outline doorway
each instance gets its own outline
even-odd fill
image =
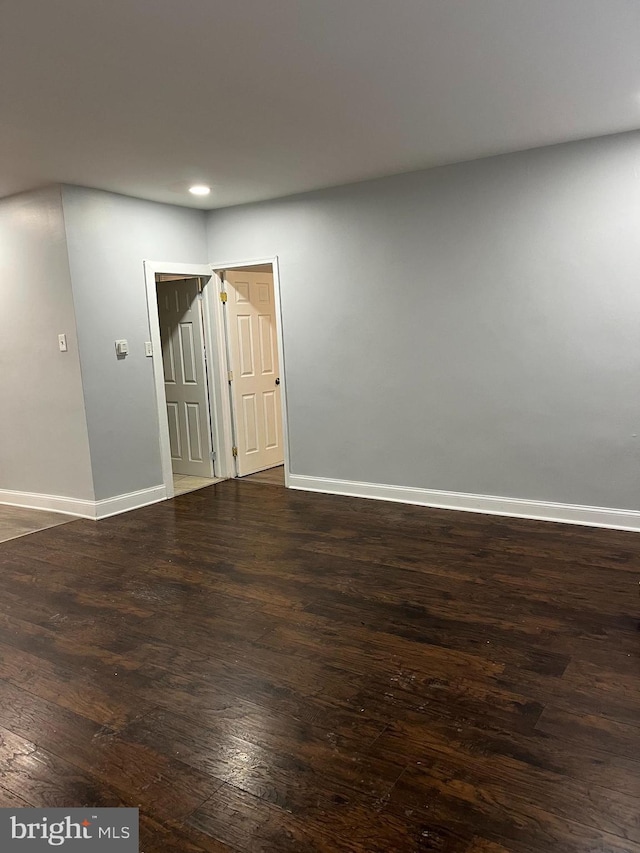
[[[165,263],[144,260],[150,339],[144,347],[151,357],[157,404],[159,446],[163,478],[167,499],[185,490],[177,479],[198,475],[177,473],[174,483],[174,467],[183,463],[210,466],[204,484],[241,476],[272,477],[288,486],[289,462],[278,264],[277,258],[211,265]],[[196,405],[192,398],[178,398],[176,358],[180,357],[191,370],[182,372],[190,393],[197,383],[198,361],[192,361],[202,351],[208,406],[208,425],[204,419],[202,391]],[[168,309],[163,321],[174,330],[161,332],[162,300],[166,306],[166,291],[175,304],[182,297],[182,309]],[[194,326],[182,332],[176,327],[189,320],[198,320],[204,344],[201,351],[198,347],[198,329]],[[179,422],[180,406],[190,406]],[[209,460],[206,456],[207,439],[211,448]],[[177,293],[174,288],[187,288]]]

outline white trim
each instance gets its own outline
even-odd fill
[[[597,507],[453,492],[297,475],[292,474],[289,478],[289,487],[295,489],[421,505],[430,507],[580,525],[634,531],[640,531],[640,511]]]
[[[208,286],[203,287],[203,296],[205,345],[208,357],[207,374],[213,446],[215,457],[214,474],[216,478],[226,479],[235,476],[235,468],[233,464],[229,465],[225,456],[225,448],[231,454],[231,443],[225,439],[226,434],[224,418],[224,407],[221,402],[228,394],[228,383],[226,374],[222,375],[227,360],[221,358],[220,341],[224,341],[224,334],[218,314],[221,304],[216,288],[216,277],[208,267]]]
[[[212,270],[207,264],[196,264],[161,262],[146,260],[143,262],[145,280],[149,326],[153,352],[153,369],[158,419],[158,435],[164,486],[167,498],[174,497],[173,474],[171,459],[169,431],[166,410],[166,399],[161,355],[162,349],[157,300],[156,274],[182,275],[212,279]],[[214,385],[209,377],[210,415],[213,422],[213,449],[216,454],[216,459],[220,459],[220,438],[217,427],[219,419]],[[209,295],[205,286],[203,296],[205,320],[205,346],[208,352],[214,353],[215,349],[212,345],[211,326],[209,319],[211,308]],[[215,470],[216,476],[228,476],[222,471]]]
[[[212,312],[213,324],[215,332],[215,360],[213,373],[217,386],[220,390],[216,397],[217,424],[220,440],[220,449],[217,457],[218,469],[222,472],[221,476],[228,478],[235,478],[237,474],[236,466],[232,451],[234,441],[228,375],[228,359],[224,307],[219,295],[224,289],[223,277],[218,270],[211,268],[213,288],[215,295],[213,299]]]
[[[232,262],[215,262],[210,265],[221,291],[224,287],[220,271],[242,267],[271,264],[273,276],[278,354],[280,369],[280,393],[282,417],[285,486],[289,487],[290,473],[290,455],[288,425],[288,409],[286,391],[286,366],[285,362],[280,281],[278,255],[266,258],[236,260]],[[222,405],[221,421],[226,441],[221,455],[225,461],[225,466],[229,473],[225,476],[236,477],[235,466],[231,451],[232,442],[231,413],[231,405],[228,394],[221,394],[220,401]],[[216,325],[222,334],[218,341],[220,360],[225,382],[227,369],[226,346],[222,326],[222,303],[217,299]]]
[[[149,505],[167,499],[167,493],[164,484],[154,487],[123,494],[95,502],[94,516],[97,520],[105,518]]]
[[[166,488],[162,485],[97,501],[84,500],[61,496],[5,490],[0,490],[0,504],[32,509],[52,511],[72,516],[97,520],[145,506],[166,499]]]
[[[84,500],[67,497],[36,493],[23,492],[8,490],[0,490],[0,504],[39,510],[47,510],[69,515],[87,518],[95,519],[95,502],[90,500]]]

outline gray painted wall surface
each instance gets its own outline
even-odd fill
[[[279,255],[280,263],[292,471],[299,474],[481,494],[640,510],[640,132],[493,158],[211,213],[208,217],[209,258],[212,263]]]
[[[143,265],[143,260],[192,263],[206,263],[205,214],[201,211],[144,201],[84,188],[64,186],[63,197],[72,282],[78,325],[84,390],[96,499],[101,499],[162,484],[158,436],[158,421],[151,359],[144,356],[144,342],[150,339]],[[116,359],[114,341],[123,338],[129,341],[130,354],[123,360]]]
[[[60,187],[52,187],[0,201],[0,265],[3,280],[0,289],[0,431],[0,489],[93,500],[93,492],[74,312],[65,237]],[[67,334],[68,352],[58,352],[58,336],[61,332]]]

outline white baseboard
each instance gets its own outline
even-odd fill
[[[0,504],[42,510],[47,510],[70,515],[87,518],[95,518],[95,501],[84,500],[52,495],[5,490],[0,490]]]
[[[295,489],[413,504],[438,508],[580,525],[634,531],[640,531],[640,511],[607,508],[462,493],[314,477],[290,474],[288,486]]]
[[[162,485],[97,501],[84,500],[60,496],[5,490],[0,490],[0,504],[15,506],[34,509],[54,511],[60,513],[95,520],[104,518],[154,503],[166,499],[166,487]]]
[[[95,504],[95,519],[102,519],[161,501],[167,497],[165,484],[97,501]]]
[[[640,511],[607,508],[480,495],[324,478],[290,474],[288,485],[294,489],[420,505],[429,507],[598,527],[640,532]],[[0,490],[0,504],[43,510],[48,510],[83,518],[102,519],[164,500],[167,496],[165,486],[161,485],[97,501],[83,500],[60,496],[4,490]]]

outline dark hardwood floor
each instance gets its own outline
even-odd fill
[[[394,853],[434,851],[453,853],[640,853],[640,667],[637,589],[640,535],[509,519],[283,490],[274,485],[229,481],[102,522],[77,521],[0,544],[0,806],[134,805],[140,807],[143,853],[263,853]]]

